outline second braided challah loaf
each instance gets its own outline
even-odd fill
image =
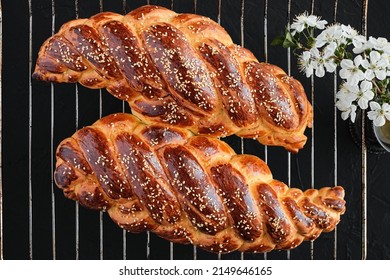
[[[62,26],[59,32],[45,42],[40,50],[33,76],[41,80],[57,82],[79,82],[89,88],[105,88],[116,97],[129,102],[133,113],[147,123],[162,123],[188,128],[194,133],[216,136],[225,136],[233,134],[248,138],[256,138],[261,144],[283,146],[288,150],[296,152],[303,147],[306,141],[305,130],[312,123],[312,108],[300,83],[275,65],[259,62],[250,51],[235,44],[223,28],[209,18],[192,14],[178,14],[165,8],[154,6],[144,6],[124,16],[113,13],[101,13],[90,18],[71,21]]]
[[[224,142],[215,138],[202,136],[194,136],[189,130],[161,125],[145,125],[132,115],[124,114],[116,114],[102,118],[93,125],[80,130],[71,137],[64,140],[57,149],[57,161],[55,173],[56,184],[63,190],[66,197],[79,201],[82,206],[98,210],[106,210],[114,222],[128,231],[139,232],[149,230],[170,241],[181,243],[191,243],[207,250],[215,252],[230,252],[236,250],[247,252],[264,252],[276,249],[287,249],[296,248],[302,241],[316,239],[321,232],[333,230],[345,210],[344,191],[342,187],[311,189],[304,192],[298,189],[288,187],[283,183],[273,179],[268,166],[260,159],[251,155],[238,155]]]

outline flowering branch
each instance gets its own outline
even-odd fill
[[[328,22],[315,15],[310,15],[306,12],[296,17],[290,27],[286,29],[285,34],[273,40],[272,46],[281,45],[286,48],[292,48],[294,53],[298,58],[299,69],[309,77],[313,75],[323,77],[326,72],[332,73],[339,67],[339,75],[342,80],[339,90],[336,95],[336,106],[341,112],[341,116],[343,120],[350,118],[353,123],[355,121],[357,108],[366,109],[370,108],[367,114],[368,118],[373,121],[375,126],[384,126],[386,119],[390,121],[390,93],[389,89],[390,79],[390,42],[385,38],[377,38],[371,37],[367,39],[350,26],[337,23],[328,26]],[[315,32],[320,33],[315,37]]]

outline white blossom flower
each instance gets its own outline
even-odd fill
[[[336,98],[345,104],[349,105],[350,106],[351,105],[353,101],[355,101],[357,97],[355,93],[359,91],[359,87],[356,85],[351,85],[345,82],[342,84],[341,85],[339,90],[336,94]]]
[[[358,35],[353,37],[352,38],[352,43],[354,47],[352,51],[356,54],[358,54],[362,53],[371,47],[367,44],[367,42],[366,38],[362,35]]]
[[[336,42],[338,45],[341,41],[342,35],[343,33],[340,25],[339,24],[336,24],[329,26],[319,34],[316,38],[315,43],[315,47],[319,48],[329,43],[334,42]]]
[[[337,48],[336,43],[333,42],[330,44],[321,52],[316,48],[315,47],[310,50],[311,57],[312,63],[311,63],[317,77],[323,77],[325,74],[325,68],[327,72],[334,72],[337,66],[335,63],[333,58],[335,49]]]
[[[390,121],[390,106],[388,103],[384,103],[382,106],[378,103],[374,101],[373,101],[371,102],[370,103],[370,107],[371,111],[368,112],[367,115],[370,120],[372,120],[375,126],[382,126],[386,123],[386,119]]]
[[[353,122],[355,122],[356,116],[356,112],[357,106],[353,104],[350,104],[346,103],[342,100],[338,100],[336,103],[336,107],[342,112],[341,115],[342,119],[344,120],[348,119],[349,116],[351,120]]]
[[[337,67],[336,63],[334,61],[335,51],[337,47],[337,45],[335,42],[331,42],[328,46],[325,47],[324,52],[323,58],[324,62],[324,65],[327,71],[331,73],[335,71]]]
[[[373,49],[386,52],[386,53],[390,53],[390,44],[387,39],[382,37],[376,38],[370,36],[368,42],[368,46],[372,49]]]
[[[290,27],[292,30],[292,35],[295,35],[296,32],[300,33],[301,32],[305,29],[308,24],[309,18],[307,12],[304,12],[304,13],[297,16],[296,17]],[[309,19],[312,21],[313,20],[313,16]]]
[[[314,70],[311,57],[311,53],[308,51],[304,51],[298,60],[299,69],[303,72],[305,72],[307,78],[311,76],[313,74],[313,70]]]
[[[365,78],[365,76],[363,72],[359,67],[361,64],[362,60],[363,60],[361,55],[359,55],[355,57],[353,61],[349,59],[343,59],[340,64],[341,68],[342,68],[339,73],[339,74],[342,79],[346,79],[349,84],[354,85],[359,84],[357,83]]]
[[[347,25],[341,24],[342,36],[346,38],[351,39],[356,38],[354,37],[358,36],[358,31],[350,26],[351,25]]]
[[[312,48],[310,51],[312,58],[312,65],[315,71],[315,75],[318,77],[322,77],[325,75],[324,60],[322,55],[317,48]]]
[[[351,97],[353,96],[361,109],[367,109],[369,101],[370,101],[374,98],[374,94],[372,90],[372,83],[368,81],[362,81],[357,89],[353,89],[356,91],[352,92],[351,93]]]
[[[296,32],[300,33],[301,32],[307,27],[315,27],[319,29],[323,29],[327,23],[327,21],[325,20],[320,20],[320,18],[314,15],[309,15],[306,11],[305,13],[298,15],[294,20],[290,27],[292,30],[291,34],[294,36]]]
[[[371,51],[369,54],[369,60],[366,59],[362,60],[361,65],[366,69],[365,73],[364,73],[367,80],[371,80],[375,78],[375,77],[380,80],[384,80],[386,78],[387,74],[387,70],[386,68],[389,64],[388,58],[381,55],[379,52],[375,51]]]
[[[320,19],[318,16],[316,23],[315,28],[316,26],[316,28],[321,30],[325,28],[325,27],[328,22],[325,20],[320,20]]]
[[[385,53],[385,52],[381,54],[382,58],[380,59],[386,60],[388,65],[387,68],[387,70],[390,70],[389,67],[390,69],[390,53]]]

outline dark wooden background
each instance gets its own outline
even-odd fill
[[[122,259],[124,251],[127,259],[167,259],[171,258],[169,242],[150,235],[150,251],[147,255],[147,234],[126,234],[126,248],[123,250],[123,233],[104,213],[103,218],[103,238],[101,247],[99,213],[79,207],[79,237],[76,236],[76,208],[74,202],[64,198],[62,192],[54,186],[52,181],[53,151],[61,140],[73,134],[76,129],[91,124],[101,116],[122,111],[124,104],[114,98],[104,90],[100,92],[69,84],[52,85],[31,80],[31,75],[40,45],[64,23],[76,17],[76,9],[80,18],[89,17],[100,11],[99,0],[30,0],[31,12],[28,0],[2,0],[3,16],[3,45],[2,102],[3,118],[2,145],[3,203],[3,251],[4,259],[75,259],[77,255],[81,259]],[[323,78],[314,80],[314,104],[315,115],[314,144],[314,169],[311,171],[312,141],[310,128],[306,132],[309,139],[304,149],[296,155],[291,155],[291,177],[288,176],[288,153],[277,147],[268,147],[267,160],[275,178],[303,189],[310,188],[314,176],[314,187],[331,186],[336,182],[346,189],[347,211],[337,229],[337,236],[333,233],[322,234],[314,243],[313,259],[360,259],[362,255],[362,233],[361,150],[351,137],[349,124],[341,119],[337,111],[337,168],[334,154],[334,76],[330,74]],[[337,21],[350,25],[360,30],[362,25],[362,0],[283,0],[244,0],[244,38],[241,38],[241,0],[221,0],[220,23],[229,33],[237,44],[243,42],[258,58],[288,69],[288,58],[286,49],[270,46],[270,41],[283,30],[288,21],[288,8],[290,4],[291,17],[306,10],[314,12],[330,22],[336,17]],[[372,259],[390,259],[390,154],[369,154],[367,160],[367,258]],[[151,0],[150,3],[172,8],[177,12],[199,13],[217,21],[219,13],[218,0],[197,0],[195,9],[194,0]],[[387,0],[368,2],[368,35],[390,37],[390,6]],[[267,254],[244,254],[245,259],[311,259],[310,243],[306,242],[288,253],[275,251]],[[103,0],[103,11],[114,11],[122,14],[145,4],[147,0]],[[311,81],[298,72],[295,58],[291,56],[291,74],[302,82],[311,101],[312,95]],[[173,245],[173,259],[193,259],[193,246]],[[265,158],[265,148],[252,140],[244,140],[245,152]],[[266,10],[268,15],[268,52],[266,57],[264,43],[264,15]],[[215,259],[219,256],[197,249],[197,259]],[[230,136],[227,140],[239,153],[241,149],[240,138]],[[240,253],[224,254],[221,259],[240,259]],[[54,2],[55,18],[51,17]],[[76,254],[76,244],[80,245]],[[125,110],[130,111],[126,103]]]

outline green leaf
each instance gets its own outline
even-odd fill
[[[290,32],[289,32],[285,34],[287,35],[286,36],[284,40],[282,45],[283,45],[284,48],[287,48],[296,46],[296,43],[295,45],[294,41],[293,37],[292,37]]]
[[[286,32],[286,39],[292,42],[293,40],[292,34],[290,32]]]
[[[282,45],[284,41],[285,37],[280,35],[273,39],[272,43],[271,41],[271,46],[275,46]]]
[[[286,48],[295,47],[295,46],[294,42],[291,41],[286,38],[283,43],[283,47]]]

